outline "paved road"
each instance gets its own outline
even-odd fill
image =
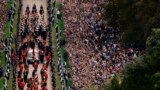
[[[29,6],[30,7],[30,11],[35,3],[38,13],[41,5],[42,5],[44,9],[45,16],[44,17],[44,22],[47,23],[48,14],[47,11],[47,0],[22,0],[22,5],[23,3],[22,9],[22,13],[20,14],[24,15],[25,13],[26,7]],[[51,69],[49,66],[47,72],[49,76],[48,77],[47,82],[47,86],[48,90],[52,90],[51,76],[51,72],[52,73],[50,69]],[[37,71],[38,74],[39,82],[41,82],[41,78],[40,71],[42,67],[42,64],[39,64],[38,67],[38,73]],[[31,77],[32,76],[32,72],[34,69],[32,65],[29,65],[29,73],[28,77]],[[27,87],[25,86],[24,90],[26,90]],[[40,86],[39,84],[39,88],[42,88]],[[18,88],[16,89],[18,90]]]

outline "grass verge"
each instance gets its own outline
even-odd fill
[[[66,62],[66,67],[65,67],[68,72],[67,74],[69,78],[69,79],[65,81],[65,87],[67,90],[67,88],[72,86],[72,82],[70,76],[71,78],[70,71],[70,65],[68,57],[68,54],[66,58],[66,55],[67,53],[65,49],[65,48],[64,44],[62,47],[61,45],[60,51],[61,49],[62,57],[63,62]],[[57,19],[56,11],[54,9],[55,22],[57,22],[57,25],[56,23],[54,24],[59,26],[58,27],[61,31],[62,35],[61,33],[61,40],[63,41],[64,40],[65,42],[65,38],[63,32],[64,34],[64,24],[62,18],[62,14],[60,15],[61,17],[61,19]],[[59,8],[57,9],[62,10],[63,7],[61,3],[60,2],[56,2],[56,4],[55,8]],[[55,32],[56,34],[56,30],[54,30]],[[58,60],[57,58],[56,61]]]
[[[17,29],[18,16],[19,4],[19,0],[16,0],[16,11],[14,16],[13,29],[13,37],[16,37]],[[11,65],[10,79],[9,77],[8,83],[7,86],[8,84],[7,89],[8,90],[12,90],[13,86],[13,69]],[[15,39],[13,39],[12,47],[15,51]]]
[[[10,31],[10,22],[12,21],[7,20],[5,24],[4,31],[4,40],[7,39],[8,39]],[[3,70],[5,70],[5,66],[6,64],[5,59],[5,55],[4,48],[1,54],[0,52],[0,58],[1,64],[0,62],[1,66],[2,64]],[[8,2],[7,7],[9,11],[13,2],[13,0],[8,0]],[[0,90],[3,88],[3,82],[4,78],[2,76],[0,79]]]
[[[52,31],[53,35],[52,33],[53,37],[53,40],[52,38],[53,42],[53,48],[54,58],[55,62],[54,60],[55,64],[55,72],[56,86],[56,90],[60,90],[61,88],[60,78],[59,75],[57,61],[58,59],[57,50],[56,42],[57,44],[56,39],[57,39],[56,36],[56,31],[54,26],[52,26]]]

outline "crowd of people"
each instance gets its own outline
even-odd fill
[[[118,30],[111,27],[106,26],[107,22],[103,20],[102,16],[102,12],[105,10],[99,5],[104,4],[105,0],[87,0],[89,1],[81,0],[62,0],[63,5],[64,3],[63,15],[65,30],[64,32],[66,43],[65,47],[68,53],[71,66],[71,76],[73,84],[73,88],[77,90],[81,89],[88,88],[92,85],[99,87],[105,80],[112,77],[115,73],[119,72],[125,63],[132,60],[139,55],[139,51],[132,48],[126,48],[122,47],[121,42],[121,36]],[[35,4],[33,6],[31,11],[29,6],[26,7],[25,14],[21,16],[20,21],[20,27],[19,36],[20,40],[18,52],[18,69],[17,83],[19,90],[24,90],[25,86],[29,90],[39,90],[40,88],[43,90],[48,90],[47,86],[48,74],[48,69],[49,65],[54,69],[54,64],[52,60],[52,50],[49,44],[51,41],[51,31],[49,31],[49,26],[44,21],[45,16],[44,14],[43,5],[38,12]],[[68,78],[64,78],[64,74],[66,71],[62,68],[64,68],[61,63],[60,48],[60,39],[57,39],[57,46],[59,58],[58,64],[59,68],[59,72],[62,80],[61,82]],[[13,52],[10,47],[8,47],[6,53],[6,57],[9,62],[14,60],[13,58],[15,58]],[[0,7],[5,8],[0,11],[2,13],[7,13],[5,9],[7,2],[8,1],[4,0],[0,3]],[[2,31],[4,26],[5,20],[0,20],[0,32]],[[8,80],[10,71],[6,68],[6,72],[5,76]],[[12,40],[14,36],[10,35],[9,46],[11,46]],[[53,21],[53,15],[49,16],[49,22]],[[3,17],[3,19],[6,19],[5,14],[1,15],[0,13],[0,17]],[[52,80],[52,82],[56,83],[55,82],[54,74]],[[10,62],[5,66],[10,68]],[[39,73],[40,64],[42,66]],[[34,70],[29,70],[31,66]],[[9,54],[11,50],[11,56]],[[8,58],[9,55],[11,58]]]
[[[7,18],[8,9],[7,8],[7,0],[1,0],[0,3],[0,8],[4,8],[0,10],[0,39],[3,37],[4,29]],[[0,42],[0,51],[1,51],[3,47],[2,42]]]
[[[21,17],[20,26],[20,33],[19,31],[20,37],[20,44],[18,56],[18,70],[17,83],[19,90],[49,90],[51,89],[47,87],[48,81],[47,81],[49,76],[48,71],[49,73],[48,69],[52,61],[51,62],[52,58],[51,50],[48,45],[48,28],[46,23],[44,23],[44,13],[43,6],[40,6],[40,10],[38,12],[35,4],[34,4],[31,11],[29,6],[26,7],[25,13],[26,14]],[[33,70],[31,69],[32,67],[33,69]],[[40,71],[39,69],[40,67]],[[26,88],[28,89],[25,89]]]
[[[119,72],[123,66],[127,61],[132,61],[134,57],[135,59],[139,54],[138,50],[136,50],[132,48],[124,48],[121,44],[121,36],[118,30],[119,29],[114,29],[111,27],[107,26],[107,23],[102,17],[104,10],[105,9],[100,6],[106,1],[104,0],[73,0],[75,1],[62,0],[62,2],[64,6],[62,13],[63,13],[64,24],[65,30],[64,32],[66,43],[65,47],[69,55],[69,58],[71,66],[71,74],[73,85],[73,86],[76,90],[80,90],[86,88],[88,88],[93,85],[97,88],[107,79],[113,77],[115,73]]]

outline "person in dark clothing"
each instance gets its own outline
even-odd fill
[[[24,81],[26,84],[27,80],[27,79],[29,71],[29,66],[27,65],[25,65],[23,74],[24,76]]]
[[[0,65],[0,77],[4,76],[3,75],[3,69]]]
[[[42,50],[39,51],[39,57],[42,64],[44,61],[44,51]]]

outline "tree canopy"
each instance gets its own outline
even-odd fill
[[[120,29],[120,30],[123,34],[122,35],[122,39],[125,45],[128,45],[136,47],[143,47],[145,46],[145,42],[147,38],[151,33],[151,29],[160,27],[160,0],[110,0],[105,6],[105,15],[109,26]]]

